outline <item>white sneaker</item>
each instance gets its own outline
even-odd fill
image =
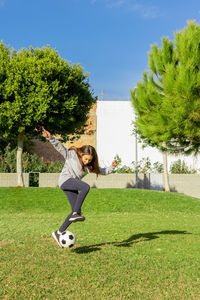
[[[83,221],[86,219],[84,218],[86,217],[82,216],[76,212],[73,212],[72,216],[69,218],[70,223],[71,222]]]
[[[53,231],[52,235],[55,240],[59,246],[59,247],[64,248],[60,243],[59,240],[60,233],[59,235],[57,232],[58,231],[54,232]]]

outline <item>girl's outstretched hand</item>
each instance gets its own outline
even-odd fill
[[[46,138],[50,138],[51,136],[50,132],[46,131],[48,130],[43,129],[42,136]]]
[[[117,161],[115,159],[112,163],[112,165],[115,169],[117,165]]]

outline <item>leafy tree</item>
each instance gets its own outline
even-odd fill
[[[149,57],[149,72],[143,73],[143,82],[138,82],[137,86],[131,93],[133,103],[136,113],[136,130],[145,143],[156,147],[162,151],[169,151],[173,153],[180,152],[186,154],[199,151],[200,143],[200,44],[200,26],[190,22],[186,28],[182,31],[175,33],[175,41],[173,42],[166,38],[162,38],[162,46],[160,50],[157,45],[153,45]],[[163,167],[166,169],[166,162]],[[167,177],[166,182],[167,186]]]
[[[7,138],[16,138],[18,146],[17,155],[18,186],[23,186],[22,165],[22,155],[24,139],[25,136],[33,138],[41,135],[43,128],[47,128],[52,134],[59,134],[61,139],[65,139],[67,134],[78,134],[83,131],[87,118],[88,113],[91,107],[96,101],[92,94],[88,80],[88,73],[84,74],[83,68],[79,64],[73,65],[61,58],[56,50],[49,47],[22,49],[18,51],[10,50],[2,41],[0,44],[0,136]]]

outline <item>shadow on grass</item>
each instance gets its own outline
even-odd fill
[[[127,239],[120,242],[108,242],[92,245],[85,246],[81,247],[78,247],[72,250],[72,251],[77,253],[79,254],[83,254],[101,250],[104,246],[109,245],[113,245],[117,247],[130,247],[134,244],[142,242],[150,241],[159,238],[159,235],[176,235],[180,234],[181,235],[188,234],[192,234],[185,231],[170,230],[166,230],[166,231],[155,232],[145,233],[136,234],[131,236]]]

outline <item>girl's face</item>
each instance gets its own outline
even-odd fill
[[[86,165],[87,165],[92,161],[93,157],[92,155],[84,154],[83,153],[82,160],[83,164]]]

